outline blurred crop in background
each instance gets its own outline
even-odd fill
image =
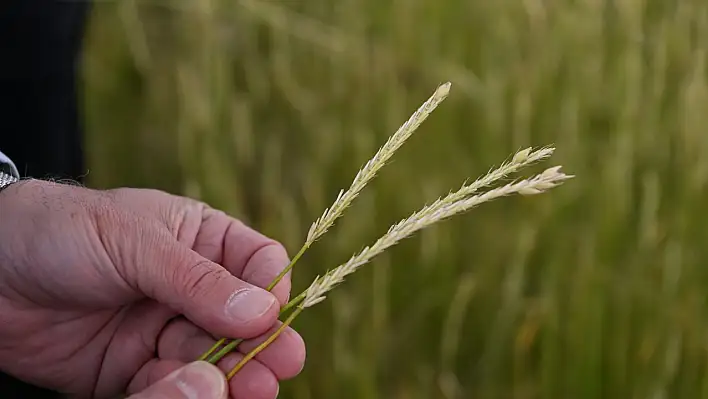
[[[308,342],[308,362],[302,376],[283,384],[283,398],[708,398],[708,264],[708,1],[698,0],[123,0],[96,3],[85,59],[85,115],[89,130],[90,184],[97,187],[149,186],[200,198],[252,224],[294,251],[302,244],[309,226],[382,143],[445,80],[453,81],[452,93],[333,229],[300,262],[294,277],[297,293],[325,269],[336,266],[384,232],[395,221],[495,166],[520,147],[554,144],[559,149],[549,165],[559,163],[578,178],[540,197],[505,199],[480,208],[407,241],[360,272],[295,324]]]

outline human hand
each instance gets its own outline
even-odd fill
[[[202,203],[153,190],[125,189],[102,191],[29,179],[0,191],[0,369],[31,383],[82,397],[106,397],[117,394],[138,392],[195,359],[213,344],[216,336],[248,339],[238,348],[247,353],[276,329],[279,306],[287,302],[291,284],[287,276],[269,293],[263,289],[289,262],[283,246]],[[298,375],[305,361],[304,342],[294,330],[289,329],[228,382],[231,398],[272,398],[277,395],[278,381]],[[236,364],[243,356],[235,352],[218,363],[224,371]]]

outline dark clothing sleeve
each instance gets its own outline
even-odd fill
[[[0,5],[0,148],[13,161],[22,176],[41,178],[69,178],[81,181],[81,176],[85,174],[79,107],[77,69],[90,0],[1,0]],[[0,396],[4,398],[60,398],[58,394],[22,383],[0,372]]]
[[[22,176],[78,179],[86,173],[82,148],[82,135],[79,111],[79,102],[77,73],[89,4],[87,0],[2,0],[0,4],[0,145],[4,153],[13,160]]]

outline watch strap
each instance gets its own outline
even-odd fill
[[[1,152],[0,153],[0,190],[1,190],[13,183],[19,181],[19,174],[15,166],[10,159]]]
[[[11,184],[19,181],[20,180],[16,177],[12,175],[4,173],[5,172],[0,171],[0,191],[1,191],[5,188]]]

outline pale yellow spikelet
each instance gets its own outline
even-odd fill
[[[335,221],[353,201],[368,183],[412,134],[427,118],[438,105],[448,96],[451,86],[450,82],[440,85],[433,94],[387,141],[357,174],[348,190],[341,190],[335,201],[310,227],[306,240],[306,246],[310,245],[325,233],[333,225]]]
[[[467,185],[459,191],[439,200],[415,213],[391,227],[386,234],[377,240],[372,246],[364,248],[361,252],[353,256],[345,263],[316,279],[306,291],[305,298],[300,306],[304,308],[311,307],[325,299],[325,294],[343,281],[345,277],[354,272],[360,267],[387,249],[420,230],[450,217],[464,212],[481,204],[495,199],[513,194],[540,194],[552,188],[573,177],[560,172],[560,165],[546,170],[539,175],[484,192],[473,196],[463,196],[459,192],[466,190]],[[458,198],[465,197],[451,202],[448,198]]]

